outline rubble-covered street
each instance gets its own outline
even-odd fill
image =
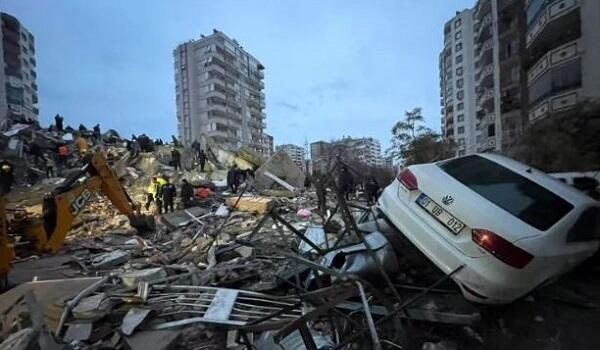
[[[333,178],[316,180],[316,188],[305,188],[304,174],[281,152],[266,162],[248,152],[229,152],[212,144],[206,172],[200,172],[194,151],[171,144],[155,145],[146,152],[132,153],[116,133],[110,130],[96,146],[103,151],[134,202],[156,218],[153,232],[137,232],[100,192],[94,195],[74,222],[63,248],[55,255],[31,253],[24,241],[17,240],[17,255],[9,275],[10,288],[0,299],[2,349],[176,349],[449,349],[560,348],[593,349],[593,336],[600,317],[596,309],[600,298],[599,265],[593,258],[575,271],[509,305],[487,306],[466,302],[449,275],[443,274],[398,232],[360,192],[347,201]],[[144,209],[147,185],[154,176],[165,176],[178,185],[184,177],[197,189],[209,188],[208,196],[197,197],[193,206],[158,215],[154,205]],[[30,181],[19,180],[7,198],[13,223],[26,221],[42,212],[40,203],[44,195],[63,182],[65,178],[40,176]],[[63,143],[72,146],[70,133],[49,132],[30,126],[18,126],[4,133],[8,153],[18,154],[20,146],[29,138],[44,141],[43,148],[52,149]],[[254,172],[241,183],[238,194],[226,189],[227,165],[235,163]],[[18,180],[28,172],[42,173],[27,155],[15,166]],[[172,168],[170,153],[175,148],[182,150],[182,170]],[[68,161],[76,166],[85,161],[72,151]],[[341,164],[332,164],[331,173],[336,175]],[[325,192],[324,203],[319,203],[318,191]],[[68,177],[66,167],[57,174]]]

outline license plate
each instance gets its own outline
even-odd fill
[[[436,203],[430,198],[426,194],[422,194],[417,198],[416,203],[426,210],[430,214],[450,230],[455,235],[459,234],[461,230],[465,227],[465,224],[460,221],[453,216]]]

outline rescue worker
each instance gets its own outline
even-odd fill
[[[184,208],[188,208],[194,206],[195,204],[194,187],[185,179],[184,178],[181,182],[181,186],[180,197]]]
[[[14,182],[14,167],[12,163],[8,161],[2,160],[4,161],[0,161],[0,195],[4,195],[8,193],[11,189]]]
[[[150,206],[152,202],[156,202],[156,208],[159,215],[162,211],[162,201],[158,194],[159,194],[160,188],[166,183],[165,179],[159,176],[153,176],[150,184],[147,189],[147,200],[145,206],[146,210],[149,210]]]
[[[63,117],[58,114],[54,117],[55,121],[56,129],[58,132],[62,132],[63,130]]]
[[[238,168],[236,164],[233,164],[228,171],[227,176],[227,184],[230,189],[231,189],[232,193],[237,193],[237,191],[239,184],[240,179],[239,178],[239,172]]]
[[[354,180],[347,167],[344,164],[339,175],[339,184],[340,188],[345,196],[345,199],[348,200],[350,199],[350,195],[354,188]]]
[[[168,178],[165,178],[166,183],[160,187],[159,191],[159,195],[162,200],[164,209],[164,213],[173,212],[174,210],[174,199],[176,196],[176,189],[174,185],[170,183]]]
[[[205,153],[201,148],[200,151],[198,153],[198,157],[200,165],[201,171],[202,172],[204,172],[205,162],[206,164],[207,157]]]
[[[98,143],[99,143],[101,139],[101,135],[100,126],[101,125],[97,124],[93,127],[93,137],[95,142]]]
[[[83,158],[87,154],[88,150],[88,144],[86,139],[80,134],[76,139],[75,141],[75,145],[79,152],[80,157]]]
[[[370,177],[365,185],[365,191],[368,197],[368,203],[369,205],[374,204],[377,200],[378,195],[380,188],[379,184],[378,183],[374,177]]]
[[[175,169],[176,170],[181,170],[181,156],[180,152],[176,149],[173,149],[171,152],[171,161],[172,165]]]
[[[46,162],[46,177],[49,178],[53,177],[55,176],[54,169],[56,168],[56,164],[54,160],[51,155],[46,154],[45,156]]]

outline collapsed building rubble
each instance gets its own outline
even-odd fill
[[[145,349],[426,349],[486,347],[489,333],[482,332],[483,310],[464,300],[450,280],[452,274],[442,274],[424,260],[410,257],[415,253],[398,240],[399,234],[369,207],[355,202],[348,202],[332,180],[324,190],[324,197],[304,188],[304,174],[281,155],[267,162],[257,161],[251,154],[228,152],[211,143],[208,172],[198,172],[194,152],[182,151],[182,170],[176,170],[169,164],[172,145],[156,145],[152,152],[142,152],[134,156],[120,142],[118,134],[110,132],[111,145],[105,146],[108,158],[134,201],[143,204],[147,185],[153,175],[164,174],[176,182],[186,177],[194,186],[212,188],[212,195],[198,201],[196,206],[161,215],[154,232],[139,232],[102,197],[90,202],[73,227],[58,264],[48,268],[64,277],[48,279],[39,271],[35,280],[18,285],[0,297],[0,348]],[[35,201],[59,182],[39,182],[15,192],[12,202],[27,207],[28,213],[34,213]],[[252,169],[257,175],[241,186],[241,193],[233,194],[223,184],[228,166],[234,162],[243,169]],[[25,271],[25,265],[49,261],[45,256],[21,256],[14,264],[14,274]],[[596,307],[577,295],[567,299],[564,294],[558,299],[587,307]],[[497,327],[508,334],[508,326]]]

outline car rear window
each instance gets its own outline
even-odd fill
[[[494,162],[480,156],[472,155],[443,162],[438,164],[440,168],[460,182],[488,200],[530,225],[540,230],[547,230],[568,213],[574,206],[559,196],[534,182]]]

